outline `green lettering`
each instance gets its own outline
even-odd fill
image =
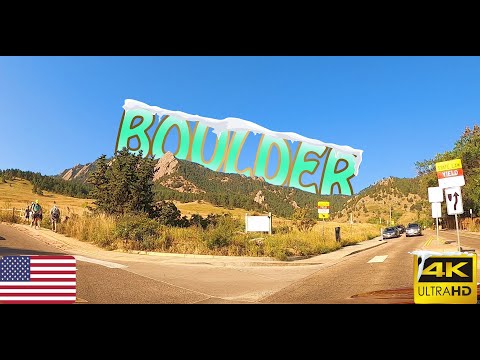
[[[137,155],[141,150],[145,156],[148,155],[151,149],[150,139],[147,132],[154,122],[155,116],[147,110],[141,109],[136,109],[134,110],[124,111],[118,132],[115,151],[119,151],[125,147]],[[134,148],[130,146],[130,140],[135,138],[138,142],[138,146]],[[139,122],[135,126],[131,126],[138,118]]]
[[[348,195],[352,195],[352,187],[350,180],[354,175],[355,156],[350,154],[341,153],[341,152],[330,149],[328,152],[320,184],[320,195],[326,195],[333,194],[333,190],[334,186],[338,186],[339,194]],[[343,168],[339,167],[343,164]]]
[[[315,183],[303,184],[301,180],[302,175],[306,172],[312,174],[315,172],[319,165],[319,161],[315,159],[307,159],[308,154],[314,154],[321,158],[326,152],[327,148],[324,146],[316,146],[306,143],[300,143],[297,149],[290,177],[290,181],[289,186],[293,187],[309,192],[317,194],[317,184]]]
[[[244,174],[249,177],[250,177],[252,173],[252,169],[248,167],[243,170],[239,170],[237,166],[238,166],[238,160],[241,150],[246,139],[250,132],[248,131],[241,131],[237,132],[234,132],[231,139],[226,160],[225,167],[225,173],[231,173]]]
[[[254,175],[257,176],[262,177],[269,183],[276,185],[283,185],[287,180],[289,173],[291,158],[290,148],[288,142],[283,139],[277,139],[266,135],[262,135],[258,148],[254,169]],[[271,176],[268,175],[268,166],[271,153],[274,146],[278,151],[279,159],[275,168],[275,173]]]
[[[167,137],[171,130],[175,128],[178,133],[178,145],[173,155],[179,159],[188,160],[190,144],[190,129],[187,121],[168,116],[165,116],[162,120],[153,137],[152,153],[155,157],[157,159],[161,158],[165,153],[164,145]]]
[[[214,171],[219,171],[224,162],[226,154],[226,149],[228,148],[229,132],[227,131],[222,132],[217,138],[212,156],[208,161],[204,159],[205,143],[209,127],[198,122],[195,128],[191,153],[191,161],[204,166]]]

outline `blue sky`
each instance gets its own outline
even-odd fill
[[[76,164],[91,162],[103,154],[113,155],[125,99],[133,99],[163,108],[219,119],[230,117],[241,118],[275,131],[293,132],[328,143],[346,145],[363,150],[363,159],[358,175],[351,180],[355,193],[386,176],[415,177],[415,162],[431,158],[437,153],[450,150],[465,128],[479,123],[480,99],[480,57],[405,57],[257,56],[166,56],[150,57],[134,56],[122,57],[64,56],[0,57],[0,145],[0,169],[16,168],[54,175]],[[255,149],[248,149],[242,157],[255,157]]]

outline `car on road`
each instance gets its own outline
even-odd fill
[[[421,226],[417,223],[409,223],[407,226],[405,233],[406,233],[406,237],[415,236],[422,236],[422,230]]]
[[[382,235],[383,239],[387,239],[400,237],[400,234],[398,229],[396,228],[398,227],[388,227],[383,230]]]
[[[406,233],[405,232],[406,229],[405,226],[400,224],[396,226],[399,231],[400,234]]]

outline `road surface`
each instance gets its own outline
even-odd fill
[[[420,249],[433,249],[444,247],[455,250],[456,232],[442,231],[442,241],[435,241],[435,233],[431,231],[420,237],[400,238],[382,241],[372,240],[331,253],[293,262],[283,262],[264,259],[233,257],[190,256],[129,254],[121,252],[102,250],[90,244],[54,233],[47,229],[35,230],[25,225],[0,223],[0,256],[11,255],[40,255],[67,254],[74,255],[77,260],[77,304],[100,303],[108,304],[167,303],[191,304],[196,303],[313,303],[317,304],[336,303],[413,303],[413,256],[409,252]],[[480,235],[462,234],[461,246],[476,249],[480,241]]]

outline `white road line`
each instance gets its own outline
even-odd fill
[[[382,256],[376,256],[372,258],[372,259],[367,262],[369,263],[380,263],[385,261],[385,260],[388,256],[389,255],[384,255]]]
[[[104,266],[110,268],[127,268],[128,266],[121,264],[105,261],[86,257],[78,255],[74,255],[75,259],[79,261],[87,262],[96,264]]]

